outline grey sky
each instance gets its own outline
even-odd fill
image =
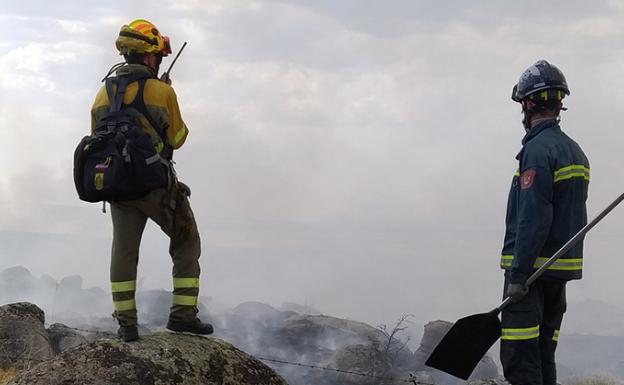
[[[225,303],[258,300],[279,305],[283,301],[307,302],[328,313],[375,323],[394,319],[403,313],[416,313],[420,319],[452,318],[493,307],[499,301],[501,273],[497,266],[502,240],[506,196],[523,134],[519,106],[509,100],[512,86],[526,67],[543,57],[563,69],[572,90],[562,122],[563,129],[581,144],[593,165],[589,210],[593,215],[624,189],[620,168],[624,137],[621,126],[624,13],[624,1],[478,2],[375,1],[162,1],[157,8],[152,2],[64,1],[54,3],[5,1],[0,16],[0,125],[0,161],[5,165],[0,180],[0,241],[2,245],[0,269],[21,263],[36,274],[83,275],[87,284],[107,288],[111,217],[99,213],[99,206],[78,201],[71,181],[71,157],[77,141],[89,131],[89,109],[104,73],[119,59],[113,44],[120,26],[134,18],[147,17],[171,38],[176,51],[184,40],[190,42],[173,73],[174,84],[190,134],[187,144],[175,155],[179,176],[193,188],[192,201],[203,237],[202,293]],[[587,239],[586,278],[569,286],[569,299],[600,298],[620,303],[619,278],[624,268],[620,255],[623,208],[604,221]],[[170,288],[170,265],[165,237],[152,225],[144,238],[139,272],[148,288]]]

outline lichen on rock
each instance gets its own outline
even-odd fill
[[[133,385],[218,385],[287,385],[287,383],[271,369],[259,361],[222,340],[191,335],[162,332],[142,337],[137,342],[125,343],[115,339],[104,339],[81,345],[18,375],[9,385],[85,385],[89,384],[108,385],[118,384]]]

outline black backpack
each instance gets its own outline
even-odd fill
[[[143,93],[147,77],[120,76],[106,79],[106,85],[110,106],[110,111],[98,121],[92,134],[83,138],[78,145],[74,153],[74,182],[79,198],[88,202],[133,200],[140,198],[155,189],[168,186],[172,173],[171,162],[160,155],[156,150],[148,134],[143,129],[135,113],[131,113],[130,107],[144,115],[166,144],[163,134],[144,104]],[[134,101],[128,105],[123,105],[123,98],[127,85],[137,80],[139,87]],[[116,93],[113,90],[113,84],[117,85]]]

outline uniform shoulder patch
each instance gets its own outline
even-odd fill
[[[533,185],[536,173],[536,169],[529,169],[525,171],[520,175],[520,185],[521,189],[529,189]]]

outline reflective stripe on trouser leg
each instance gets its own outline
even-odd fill
[[[505,377],[510,384],[517,385],[542,384],[542,368],[539,341],[542,334],[540,328],[540,304],[537,285],[531,285],[527,294],[521,301],[512,303],[503,309],[501,316],[501,330],[500,357]]]
[[[502,328],[501,335],[501,340],[518,341],[525,340],[529,340],[538,338],[540,334],[539,329],[539,325],[526,328]]]
[[[171,318],[181,320],[187,319],[195,317],[197,310],[199,290],[199,277],[173,277],[173,287],[174,285],[171,313]]]
[[[110,275],[114,309],[114,315],[120,325],[135,325],[137,321],[137,314],[135,298],[137,267],[141,237],[148,217],[140,210],[139,201],[131,201],[127,202],[111,202],[111,215],[113,226],[113,241],[111,255],[111,264]]]
[[[136,324],[136,306],[135,297],[136,281],[131,281],[111,282],[112,295],[115,312],[115,318],[117,318],[120,324],[125,325]]]

